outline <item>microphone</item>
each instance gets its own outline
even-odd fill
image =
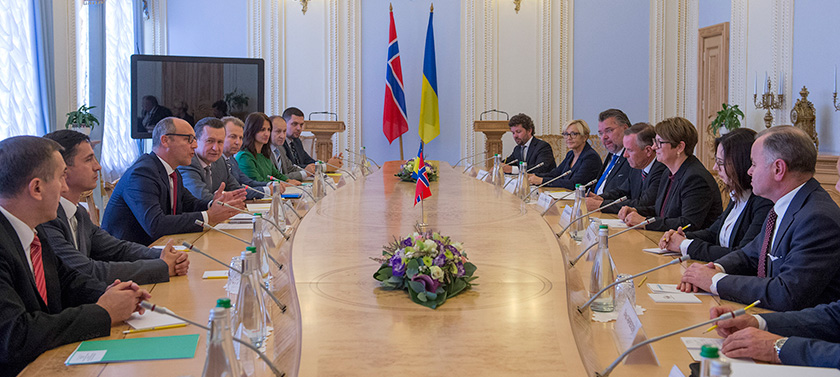
[[[188,323],[204,330],[210,331],[210,328],[201,324],[182,317],[175,314],[167,308],[150,303],[147,301],[142,301],[138,304],[144,309],[161,314],[167,315]],[[281,377],[286,375],[278,369],[270,360],[266,355],[261,352],[258,348],[252,345],[249,341],[245,341],[235,337],[231,336],[232,340],[237,342],[247,347],[256,353],[268,366],[276,376]]]
[[[462,174],[467,172],[468,169],[472,167],[479,163],[488,161],[489,160],[494,158],[496,156],[494,156],[484,159],[481,161],[471,164],[467,164],[465,169],[462,173]]]
[[[645,275],[649,273],[671,265],[678,264],[682,262],[690,259],[691,256],[685,255],[666,263],[661,265],[647,270],[631,276],[616,280],[616,281],[608,285],[595,294],[586,302],[582,306],[578,306],[577,309],[579,313],[583,313],[583,310],[589,306],[600,294],[613,287],[621,283],[631,279]]]
[[[266,195],[267,194],[263,191],[255,189],[247,185],[243,185],[244,188],[258,194],[262,195],[262,197],[265,197]]]
[[[655,217],[652,217],[647,219],[641,223],[623,230],[612,235],[608,236],[608,238],[612,238],[619,235],[631,230],[644,226],[651,223],[655,221]],[[593,247],[599,243],[594,243],[588,247],[580,253],[577,257],[570,261],[570,266],[574,266],[581,257],[589,250]]]
[[[733,312],[726,313],[716,318],[693,325],[656,337],[641,342],[631,347],[624,352],[606,368],[603,371],[594,373],[596,377],[607,377],[617,365],[629,354],[639,348],[668,337],[681,333],[709,324],[719,321],[731,319],[738,316],[743,315],[746,313],[744,309],[739,309]]]
[[[568,225],[561,230],[562,231],[556,234],[557,238],[558,237],[562,236],[565,232],[574,222],[586,217],[593,213],[597,212],[603,209],[611,206],[620,202],[627,200],[627,196],[622,196],[622,197],[613,201],[594,210],[588,212],[571,220]]]
[[[535,169],[536,169],[544,165],[544,162],[540,162],[540,163],[532,167],[526,171],[526,174],[529,173]]]
[[[285,201],[283,201],[283,205],[287,206],[295,215],[298,219],[302,219],[302,217],[294,208],[291,204]],[[305,190],[304,192],[306,192]]]
[[[570,169],[562,174],[548,181],[541,184],[530,191],[527,197],[529,197],[536,191],[541,188],[558,179],[566,176],[572,173]]]
[[[347,173],[350,177],[354,179],[354,181],[357,180],[356,176],[354,176],[351,172],[347,170],[332,164],[325,162],[323,164],[336,168],[336,170],[341,171]]]
[[[243,271],[232,267],[229,265],[219,260],[200,250],[190,243],[183,240],[182,245],[188,248],[189,250],[198,252],[200,254],[207,257],[216,262],[228,268],[229,269],[242,275]],[[276,303],[281,310],[284,314],[287,308],[286,305],[282,304],[278,298],[263,284],[258,284],[267,295],[271,297],[273,301]]]
[[[541,214],[541,216],[545,216],[550,209],[558,202],[565,199],[569,196],[574,193],[574,191],[566,193],[567,194],[562,197],[558,199],[552,199],[551,203],[550,204]]]
[[[381,166],[372,159],[369,157],[365,156],[364,155],[365,159],[370,161],[374,163],[377,167],[377,168],[381,169]],[[359,156],[363,156],[360,154],[355,152],[350,150],[351,149],[347,148],[345,150],[350,153]],[[362,165],[357,163],[356,163],[358,165]]]
[[[260,215],[261,218],[266,221],[272,225],[280,232],[284,239],[288,240],[289,236],[285,232],[280,226],[271,220],[267,218]],[[252,213],[238,208],[218,200],[214,202],[228,208],[233,209],[245,214],[252,215]]]
[[[238,240],[250,246],[252,245],[252,242],[243,239],[224,231],[205,223],[200,220],[196,220],[196,224],[202,226],[207,227],[211,229]],[[282,266],[270,253],[266,252],[265,253],[274,264],[279,268],[277,269],[282,269]]]
[[[459,165],[462,162],[470,158],[476,157],[480,155],[486,154],[486,152],[482,152],[460,159],[456,164],[452,166],[453,168],[453,169]]]

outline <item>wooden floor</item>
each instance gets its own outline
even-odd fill
[[[393,161],[366,179],[348,183],[313,206],[298,225],[292,241],[279,245],[275,254],[286,267],[280,271],[273,269],[273,289],[289,308],[284,314],[270,304],[274,330],[266,348],[269,355],[288,376],[458,375],[473,376],[574,376],[593,375],[619,355],[611,322],[606,324],[590,321],[591,311],[580,315],[575,308],[588,298],[589,262],[568,268],[569,255],[578,255],[579,248],[566,234],[558,240],[553,233],[559,231],[557,210],[542,217],[538,208],[466,175],[442,163],[439,182],[431,184],[433,196],[424,202],[429,226],[463,243],[472,262],[478,267],[475,287],[450,300],[435,311],[413,303],[405,292],[383,291],[372,277],[379,265],[369,258],[381,256],[381,247],[401,235],[409,234],[420,217],[420,206],[413,207],[414,184],[401,182],[393,175],[399,165]],[[66,367],[63,362],[78,344],[71,344],[51,350],[32,363],[21,375],[128,376],[147,374],[165,376],[201,375],[204,359],[205,331],[190,327],[128,335],[133,337],[190,334],[201,334],[195,359]],[[204,271],[223,268],[193,252],[189,275],[149,287],[154,302],[203,323],[218,297],[225,297],[224,280],[201,280]],[[708,318],[708,309],[718,303],[712,296],[700,296],[702,304],[654,304],[645,287],[638,287],[637,303],[648,310],[640,318],[647,336],[655,336]],[[611,251],[619,273],[636,273],[672,259],[641,252],[642,248],[653,247],[662,233],[632,230],[611,240]],[[687,375],[690,358],[678,336],[653,345],[660,365],[619,365],[613,376],[665,376],[675,363]],[[214,232],[175,237],[195,242],[195,246],[227,262],[246,245]],[[652,273],[646,282],[676,284],[685,266],[674,266]],[[112,328],[112,339],[122,338],[126,324]],[[257,375],[271,375],[269,370],[257,362]],[[250,237],[250,231],[233,231],[237,236]],[[701,336],[702,328],[683,336]]]

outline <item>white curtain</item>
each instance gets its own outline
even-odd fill
[[[36,135],[43,130],[37,74],[38,65],[35,56],[33,3],[29,1],[13,0],[0,0],[0,139],[18,135]]]
[[[125,0],[118,0],[105,2],[106,66],[105,114],[103,122],[102,165],[104,177],[108,182],[119,178],[137,157],[137,147],[130,137],[131,120],[130,57],[134,50],[134,32],[133,5],[131,1]]]
[[[89,53],[90,49],[89,38],[89,13],[87,7],[84,3],[87,0],[75,0],[76,30],[76,52],[77,98],[76,108],[82,105],[90,106],[89,96],[90,76],[89,67]]]

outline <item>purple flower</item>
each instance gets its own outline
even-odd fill
[[[465,272],[465,270],[463,264],[464,263],[458,262],[460,263],[456,263],[456,266],[458,271],[457,273],[457,277],[460,277],[464,276]]]
[[[401,244],[404,247],[409,247],[414,245],[413,241],[411,237],[408,237],[402,241]]]
[[[400,277],[405,275],[406,267],[399,255],[394,255],[389,261],[389,263],[392,268],[392,275],[395,276]]]
[[[435,257],[433,261],[433,265],[440,267],[442,267],[445,263],[446,259],[445,255],[441,253],[436,257]]]
[[[453,255],[458,256],[460,257],[461,255],[457,248],[452,245],[446,245],[446,250],[450,251]]]
[[[418,281],[423,283],[425,290],[429,292],[436,292],[441,283],[434,279],[429,276],[424,274],[416,274],[412,279],[412,281]]]

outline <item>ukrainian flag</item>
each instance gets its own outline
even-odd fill
[[[419,135],[423,143],[428,143],[440,134],[440,128],[436,70],[433,22],[433,7],[431,7],[426,39],[423,72],[422,92],[421,105],[419,124]]]

